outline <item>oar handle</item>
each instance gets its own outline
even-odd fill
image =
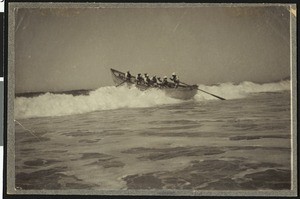
[[[224,100],[226,99],[221,97],[208,92],[198,88],[197,89],[203,92],[213,96],[222,100]]]
[[[226,99],[221,97],[208,92],[198,88],[198,87],[197,85],[197,90],[198,90],[210,95],[222,100],[226,100]],[[187,86],[191,86],[192,88],[192,86],[187,84],[183,82],[179,82]]]
[[[127,81],[128,80],[124,80],[124,81],[117,85],[115,86],[117,87],[121,85]]]

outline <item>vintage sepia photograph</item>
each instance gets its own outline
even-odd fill
[[[8,129],[7,194],[60,194],[105,195],[243,196],[295,196],[297,192],[296,96],[296,6],[292,4],[179,4],[136,3],[130,4],[98,3],[18,3],[9,2],[8,7]]]

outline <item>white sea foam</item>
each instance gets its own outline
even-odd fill
[[[55,94],[47,93],[33,98],[17,97],[15,100],[15,119],[24,118],[52,116],[60,116],[85,113],[100,110],[106,110],[130,107],[149,107],[166,104],[180,103],[181,101],[166,96],[164,92],[156,89],[152,89],[145,91],[141,91],[134,87],[130,88],[130,89],[124,86],[120,87],[109,86],[107,87],[102,87],[92,92],[88,95],[75,96],[63,94]],[[216,95],[224,97],[226,99],[245,98],[249,93],[262,92],[276,92],[290,89],[290,81],[283,81],[277,83],[257,84],[250,82],[244,82],[238,85],[235,85],[231,83],[224,83],[217,86],[211,86],[199,85],[199,88]],[[217,99],[212,96],[199,91],[194,98],[194,100],[199,101]]]
[[[252,82],[245,81],[237,85],[235,85],[232,83],[223,83],[219,85],[211,86],[199,85],[199,89],[201,89],[208,92],[222,97],[226,99],[235,99],[247,97],[250,93],[271,92],[277,92],[286,90],[290,90],[290,81],[288,80],[274,83],[257,84]],[[203,92],[199,91],[194,98],[194,99],[198,101],[209,100],[214,100],[218,98],[216,98]]]
[[[156,89],[147,90],[143,92],[136,88],[118,87],[110,86],[108,87],[103,87],[91,92],[86,96],[83,95],[79,96],[75,96],[63,94],[55,94],[47,93],[40,96],[31,98],[19,97],[15,99],[15,117],[18,118],[40,117],[47,116],[59,116],[84,113],[99,110],[106,110],[130,107],[149,107],[157,105],[176,103],[181,101],[166,96],[164,92]]]

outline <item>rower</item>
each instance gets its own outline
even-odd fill
[[[157,77],[157,83],[156,83],[158,87],[162,87],[161,86],[162,81],[160,77]]]
[[[138,73],[136,79],[136,84],[138,84],[138,85],[142,83],[143,79],[143,76],[142,78],[141,73]]]
[[[128,81],[131,81],[132,74],[131,76],[130,71],[127,71],[125,75],[125,79]]]
[[[157,78],[157,83],[161,83],[162,81],[160,77]]]
[[[172,77],[169,79],[172,80],[174,82],[175,86],[176,89],[179,85],[180,81],[179,82],[179,77],[177,76],[176,75],[174,71],[172,74]]]
[[[151,85],[154,85],[152,86],[157,87],[157,79],[155,74],[151,79]]]
[[[150,84],[150,79],[147,73],[145,73],[144,76],[144,80],[145,84],[149,86]]]
[[[164,76],[163,80],[161,84],[162,87],[168,87],[169,82],[167,80],[167,76]]]

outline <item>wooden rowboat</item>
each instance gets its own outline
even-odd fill
[[[175,84],[170,83],[170,86],[166,87],[159,87],[149,86],[145,84],[136,84],[135,76],[132,76],[130,80],[126,80],[125,75],[125,73],[114,69],[111,69],[112,77],[114,82],[116,86],[122,85],[124,84],[128,86],[132,86],[134,85],[139,89],[144,91],[145,90],[152,88],[159,89],[165,92],[167,96],[177,99],[186,100],[193,98],[196,94],[199,86],[195,85],[191,86],[187,85],[179,85],[176,89],[174,85]]]

